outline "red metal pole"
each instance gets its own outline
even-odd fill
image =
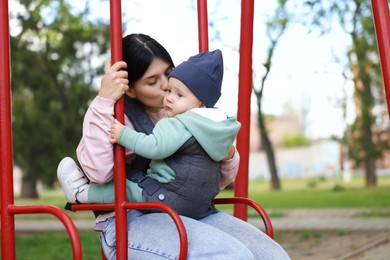
[[[10,213],[9,208],[14,204],[13,177],[13,161],[12,138],[11,104],[10,63],[10,45],[8,5],[8,0],[1,0],[0,5],[0,105],[0,146],[1,188],[1,227],[2,259],[15,259],[15,222],[14,215]]]
[[[32,214],[47,213],[56,216],[64,225],[69,235],[70,242],[72,247],[73,259],[76,260],[82,260],[82,251],[80,239],[77,228],[70,217],[62,210],[56,206],[48,205],[31,205],[29,206],[13,206],[9,207],[10,212],[17,214]],[[9,258],[2,258],[5,259],[11,259]]]
[[[240,204],[244,204],[250,206],[258,212],[262,219],[264,224],[266,233],[269,237],[273,239],[274,235],[272,223],[267,213],[263,207],[262,207],[256,202],[248,198],[239,197],[235,197],[233,198],[217,198],[214,200],[215,204],[235,204],[239,203]]]
[[[127,217],[126,210],[122,206],[126,199],[126,184],[125,161],[125,152],[123,147],[119,145],[114,145],[114,154],[115,202],[116,228],[116,243],[117,259],[127,259],[127,250],[128,246],[127,243],[128,239],[127,234]],[[121,0],[110,0],[110,13],[111,45],[111,60],[112,64],[123,59],[122,50],[122,23]],[[122,96],[117,102],[115,106],[115,117],[122,123],[124,123],[124,100]]]
[[[181,218],[174,209],[167,205],[163,203],[157,202],[140,202],[134,203],[128,202],[124,204],[125,209],[126,208],[133,209],[161,209],[171,217],[178,231],[179,238],[180,242],[180,250],[178,260],[184,260],[187,258],[188,248],[188,239],[186,229],[183,222]]]
[[[197,1],[198,15],[198,32],[199,48],[199,52],[203,52],[208,50],[209,49],[208,42],[208,21],[207,4],[207,0],[199,0]]]
[[[124,209],[159,209],[167,213],[171,217],[177,228],[179,234],[180,244],[180,249],[179,260],[185,260],[187,255],[188,249],[188,242],[186,230],[183,222],[179,215],[169,206],[163,203],[155,202],[127,202],[122,205]],[[72,205],[72,210],[110,210],[115,208],[115,205],[110,203],[104,204],[78,204]]]
[[[390,116],[390,50],[389,46],[390,42],[390,20],[389,9],[387,0],[372,0],[372,8],[375,26],[378,48],[380,56],[381,65],[385,91],[389,116]]]
[[[254,0],[243,0],[241,3],[241,22],[240,45],[240,56],[239,79],[238,110],[237,118],[241,123],[242,125],[237,137],[237,150],[239,151],[241,159],[239,170],[235,183],[234,189],[235,193],[235,197],[248,197],[248,175],[249,153],[250,121],[250,104],[252,89],[252,58],[253,34]],[[234,204],[234,215],[242,220],[247,221],[247,205]]]

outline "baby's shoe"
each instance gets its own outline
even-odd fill
[[[67,201],[70,203],[80,203],[85,201],[78,201],[78,197],[86,197],[85,194],[81,194],[87,192],[89,185],[89,181],[82,171],[77,165],[73,159],[69,157],[64,157],[61,161],[57,169],[57,177],[64,193]],[[80,195],[85,195],[81,196]]]

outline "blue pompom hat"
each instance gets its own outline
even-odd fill
[[[221,90],[223,75],[223,61],[222,52],[217,49],[217,50],[210,52],[209,51],[203,52],[191,57],[186,61],[177,66],[169,75],[169,77],[173,77],[184,83],[197,97],[206,107],[211,108],[216,104],[221,95]]]

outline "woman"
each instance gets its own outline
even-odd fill
[[[101,87],[97,96],[91,104],[85,116],[83,127],[83,135],[77,150],[78,159],[86,175],[92,182],[105,183],[113,180],[113,152],[112,145],[109,141],[110,128],[114,120],[114,103],[124,94],[136,100],[142,105],[144,112],[154,124],[165,115],[163,104],[164,91],[167,86],[169,72],[173,69],[174,65],[170,56],[163,46],[149,36],[138,34],[131,34],[123,38],[123,62],[118,62],[108,69],[102,80]],[[290,259],[279,245],[258,229],[232,216],[221,212],[217,212],[205,218],[198,220],[182,217],[188,234],[189,248],[188,259]],[[176,228],[168,215],[160,213],[145,214],[136,210],[130,210],[127,215],[128,225],[128,256],[132,259],[176,259],[179,253],[179,241]],[[113,213],[108,213],[97,216],[97,227],[103,226],[100,238],[103,249],[108,259],[115,259],[116,254],[115,231],[115,220]],[[220,188],[222,189],[234,179],[237,172],[239,161],[239,154],[233,149],[221,164],[221,177]],[[130,150],[126,150],[126,163],[135,169],[139,162],[135,156]],[[125,125],[135,129],[139,123],[135,117],[128,114],[125,118]]]

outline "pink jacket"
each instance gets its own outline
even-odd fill
[[[109,141],[109,131],[114,121],[114,101],[97,96],[92,102],[84,117],[82,137],[76,151],[79,163],[87,176],[92,182],[99,183],[105,183],[111,181],[113,178],[114,173],[113,166],[113,146]],[[238,171],[239,162],[240,160],[239,153],[236,151],[230,160],[225,160],[221,162],[221,173],[220,188],[223,189],[234,180]],[[149,115],[154,123],[155,123],[165,115],[163,113],[155,114],[148,113]],[[129,163],[132,158],[133,152],[126,148],[126,159]],[[125,125],[133,129],[134,128],[131,122],[125,116]]]

